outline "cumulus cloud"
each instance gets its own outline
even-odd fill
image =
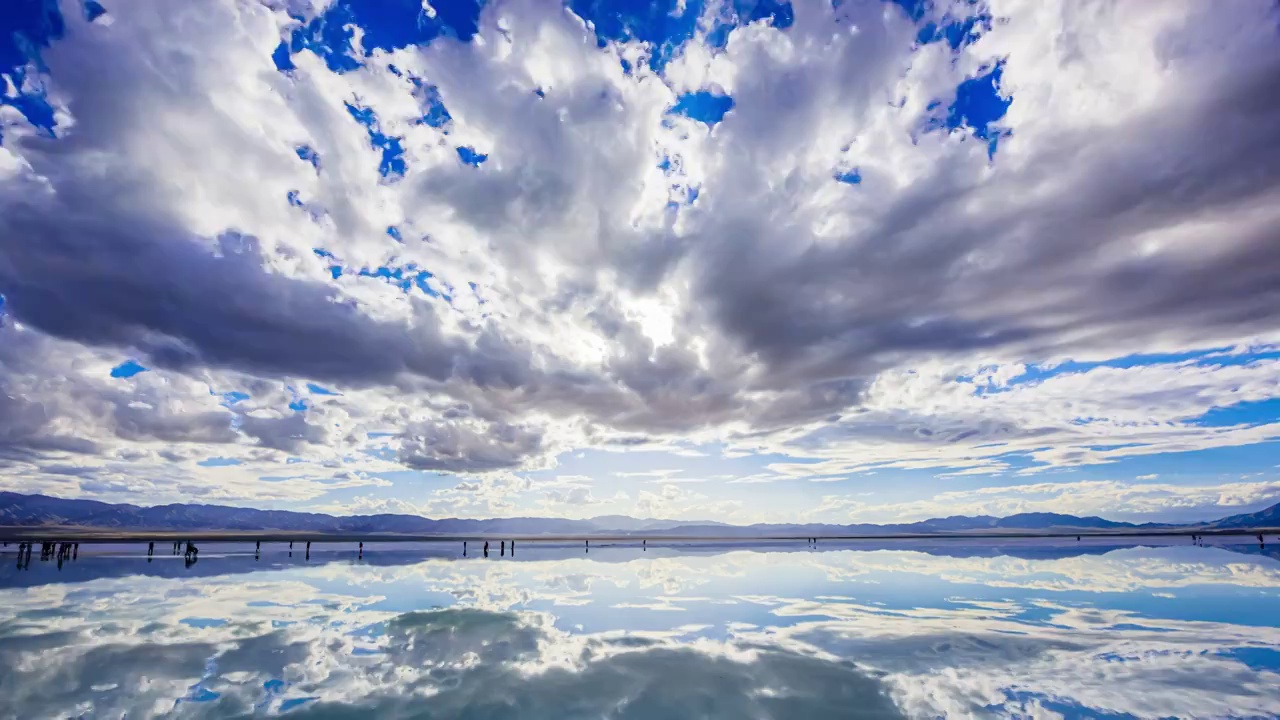
[[[1097,464],[1128,456],[1259,443],[1279,436],[1275,422],[1213,426],[1192,422],[1214,407],[1280,397],[1276,360],[1101,368],[1019,383],[1029,366],[1239,345],[1238,354],[1275,346],[1280,267],[1272,236],[1280,216],[1280,112],[1274,4],[987,2],[969,9],[996,19],[962,43],[922,42],[919,23],[894,3],[794,2],[788,18],[739,23],[722,42],[710,40],[718,3],[691,24],[693,39],[673,50],[621,38],[561,7],[525,0],[490,3],[456,30],[410,44],[356,31],[348,48],[298,41],[321,6],[252,2],[122,3],[97,22],[65,0],[62,36],[47,39],[23,68],[4,68],[12,96],[38,79],[55,123],[43,130],[5,104],[0,139],[0,483],[30,489],[68,466],[118,465],[144,476],[161,473],[164,451],[182,458],[180,478],[155,492],[181,496],[202,484],[227,497],[259,497],[251,478],[393,468],[478,476],[545,468],[572,449],[674,449],[690,442],[805,461],[774,466],[777,476],[834,476],[883,466],[1002,473],[1012,452],[1045,467]],[[984,123],[957,109],[974,82],[996,85],[1003,115]],[[672,110],[695,90],[733,99],[717,122]],[[667,488],[638,494],[637,508],[674,513]],[[133,357],[151,372],[108,384],[107,369]],[[194,463],[213,455],[242,461],[237,473],[207,474]],[[311,498],[321,491],[305,482],[271,492]],[[68,480],[57,491],[85,495],[91,486]]]
[[[83,557],[62,572],[76,572],[76,583],[53,582],[39,567],[12,577],[30,585],[0,589],[0,600],[14,617],[0,628],[0,683],[7,709],[22,717],[79,713],[149,717],[285,711],[298,705],[318,713],[419,717],[426,706],[447,717],[469,711],[525,717],[563,717],[567,698],[591,716],[620,712],[669,717],[803,716],[812,717],[1024,716],[1067,703],[1086,714],[1127,714],[1135,717],[1273,715],[1280,710],[1275,669],[1248,656],[1280,648],[1280,632],[1263,624],[1217,620],[1194,590],[1205,587],[1265,614],[1267,599],[1257,591],[1276,586],[1275,559],[1201,547],[1129,548],[1094,555],[1071,545],[1061,557],[1045,556],[1043,544],[1020,558],[1016,544],[997,549],[951,543],[938,555],[913,550],[764,552],[717,549],[595,560],[604,553],[508,562],[463,561],[396,552],[360,563],[321,551],[312,562],[266,573],[247,555],[212,554],[192,567],[135,557]],[[402,611],[407,586],[445,607]],[[869,578],[886,586],[872,601]]]

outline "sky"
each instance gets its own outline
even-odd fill
[[[17,0],[0,11],[0,490],[143,504],[199,502],[338,513],[405,512],[441,517],[625,515],[734,522],[895,522],[950,515],[1054,511],[1138,521],[1193,521],[1258,510],[1280,500],[1280,8],[1270,0],[1107,2],[1084,0],[694,0],[666,1],[432,0]]]

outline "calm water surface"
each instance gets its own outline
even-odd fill
[[[28,568],[19,568],[11,544],[0,563],[0,718],[102,717],[533,718],[1051,718],[1280,717],[1280,545],[1237,537],[1201,547],[1177,537],[1133,546],[1101,541],[947,541],[765,546],[571,547],[521,543],[516,553],[461,556],[461,546],[367,544],[361,559],[352,548],[315,545],[311,554],[268,545],[256,560],[251,546],[204,545],[199,562],[189,566],[160,543],[151,562],[140,547],[83,546],[76,561],[40,561],[38,547]]]

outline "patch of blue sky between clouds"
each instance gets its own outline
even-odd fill
[[[354,119],[366,128],[372,148],[382,151],[379,172],[384,178],[397,178],[403,175],[407,169],[404,159],[404,149],[400,138],[387,135],[381,132],[377,116],[373,109],[350,103],[345,103],[348,112]]]
[[[332,261],[327,268],[332,278],[336,280],[343,274],[344,268],[336,259],[332,253],[322,248],[313,248],[313,253],[318,257]]]
[[[309,405],[304,397],[300,394],[296,388],[288,385],[287,390],[291,397],[291,401],[287,404],[288,409],[297,413],[304,413],[309,409]]]
[[[1190,422],[1194,425],[1204,427],[1254,426],[1280,422],[1280,398],[1271,398],[1264,400],[1243,402],[1214,408]]]
[[[1280,672],[1280,650],[1270,647],[1238,647],[1220,651],[1219,655],[1224,655],[1244,664],[1254,670]]]
[[[924,122],[924,132],[940,130],[966,133],[987,143],[988,159],[994,159],[1001,140],[1012,135],[1011,130],[999,126],[998,122],[1004,117],[1014,98],[1002,93],[1001,83],[1004,59],[994,59],[980,69],[976,75],[965,80],[956,87],[954,98],[942,115],[943,101],[939,100],[929,104]],[[974,0],[963,5],[945,6],[947,12],[937,17],[930,16],[940,8],[930,0],[885,0],[902,9],[908,18],[919,25],[915,40],[920,46],[944,41],[955,54],[992,29],[994,19],[981,3]],[[956,15],[956,10],[967,7],[972,12]]]
[[[296,67],[292,60],[289,44],[282,41],[277,47],[272,54],[272,59],[278,71],[282,73],[288,73],[294,70]]]
[[[1239,352],[1230,347],[1219,347],[1174,353],[1134,354],[1112,359],[1095,361],[1082,361],[1068,360],[1056,363],[1029,364],[1021,374],[1008,380],[1002,385],[979,385],[975,391],[978,394],[995,394],[1008,391],[1019,386],[1035,384],[1062,375],[1085,373],[1098,368],[1126,369],[1151,366],[1190,363],[1202,367],[1244,365],[1260,361],[1280,359],[1280,350],[1267,349]],[[956,381],[972,382],[976,376],[959,376]],[[994,371],[994,367],[984,370]]]
[[[302,199],[301,194],[298,190],[292,190],[286,193],[286,200],[290,206],[305,211],[313,221],[320,221],[328,213],[322,208],[311,205]]]
[[[930,21],[923,23],[918,31],[916,39],[919,44],[924,45],[944,40],[954,52],[975,41],[992,28],[992,16],[985,12],[977,12],[968,16],[957,18],[949,16],[943,18],[940,22]]]
[[[101,4],[93,0],[86,0],[83,4],[83,10],[86,21],[93,22],[107,14],[106,8]]]
[[[452,302],[451,296],[452,288],[445,287],[445,293],[431,286],[430,281],[436,277],[433,273],[412,263],[408,263],[402,266],[380,266],[376,268],[362,268],[357,272],[357,276],[381,279],[397,287],[404,292],[408,292],[415,287],[427,295]]]
[[[711,126],[717,125],[734,106],[732,97],[707,90],[701,90],[691,93],[686,93],[678,97],[676,104],[668,110],[668,114],[681,115]]]
[[[455,38],[464,42],[470,41],[477,31],[482,0],[452,0],[434,3],[430,13],[425,10],[421,0],[338,0],[318,16],[311,18],[294,16],[299,24],[273,54],[278,69],[285,71],[293,69],[292,55],[307,49],[322,58],[330,70],[341,73],[357,69],[374,50],[394,50],[415,45],[425,45],[440,37]],[[353,46],[355,26],[361,29],[362,55]]]
[[[302,160],[309,163],[318,171],[320,170],[320,157],[316,150],[307,145],[300,145],[295,148],[296,155]]]
[[[983,69],[978,76],[966,80],[957,87],[955,99],[949,107],[944,124],[950,130],[970,129],[974,137],[984,140],[988,143],[988,157],[994,158],[1000,139],[1011,136],[1011,132],[995,124],[1004,116],[1013,100],[1001,94],[1000,82],[1003,70],[1003,61],[999,61]]]
[[[433,277],[438,284],[440,280],[431,272],[413,263],[408,263],[401,266],[390,266],[366,267],[355,271],[355,276],[382,280],[407,293],[415,288],[432,297],[452,302],[452,287],[445,286],[443,292],[431,285]],[[346,272],[345,266],[330,252],[322,248],[313,248],[312,251],[317,257],[331,261],[327,267],[332,279],[336,280]],[[400,232],[396,227],[388,227],[387,234],[399,242],[403,242]]]
[[[111,378],[130,378],[143,372],[147,372],[149,369],[132,359],[130,359],[114,367],[110,372]]]
[[[465,164],[474,167],[478,167],[488,160],[488,155],[477,151],[469,146],[461,146],[455,149],[461,161]]]
[[[727,44],[730,33],[737,27],[760,21],[770,22],[777,29],[789,28],[795,20],[790,2],[779,2],[775,0],[733,0],[719,8],[702,0],[569,0],[569,8],[593,28],[599,47],[604,47],[610,42],[642,42],[648,46],[647,64],[652,71],[662,74],[669,62],[680,54],[685,46],[705,30],[703,41],[711,47],[722,48]],[[628,75],[633,72],[630,62],[624,59],[621,64]],[[703,22],[703,14],[710,14],[709,22]]]
[[[773,0],[735,0],[716,15],[703,41],[710,47],[721,49],[727,46],[731,32],[738,27],[765,20],[776,29],[785,30],[794,23],[794,14],[790,2],[777,2]]]
[[[203,687],[193,686],[186,697],[175,700],[175,708],[183,702],[211,702],[221,697],[220,693],[215,692]]]
[[[0,105],[12,106],[34,127],[47,136],[53,137],[56,121],[54,111],[48,101],[41,73],[46,70],[40,52],[52,41],[62,37],[66,29],[64,20],[56,2],[49,0],[42,2],[28,0],[21,2],[6,2],[0,13],[0,74],[7,77],[8,83],[0,81]],[[5,86],[11,83],[14,92],[10,95]]]
[[[678,210],[682,206],[692,205],[700,195],[701,185],[691,185],[686,182],[687,178],[684,172],[682,158],[678,155],[663,155],[657,165],[664,175],[672,180],[668,187],[668,209]]]
[[[862,184],[862,177],[857,167],[843,171],[837,171],[833,176],[836,181],[847,184],[854,185]]]
[[[448,128],[452,121],[452,117],[448,111],[436,86],[425,82],[419,78],[410,78],[414,86],[413,95],[423,110],[423,114],[418,122],[443,131],[448,135]]]
[[[215,457],[211,457],[197,462],[196,464],[203,467],[226,467],[243,465],[243,461],[235,458]]]
[[[649,68],[660,74],[669,62],[695,34],[704,4],[702,0],[609,0],[568,0],[569,8],[593,28],[599,46],[604,47],[611,41],[621,42],[638,41],[648,44],[651,48],[648,59]]]

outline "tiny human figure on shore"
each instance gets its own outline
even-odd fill
[[[485,557],[488,557],[489,551],[489,542],[485,540],[483,548],[483,553]]]
[[[149,557],[153,555],[154,553],[154,541],[150,542],[149,541],[148,549],[148,553],[147,553]]]
[[[260,547],[261,543],[260,541],[261,540],[257,541],[256,540],[255,551],[260,551]]]

